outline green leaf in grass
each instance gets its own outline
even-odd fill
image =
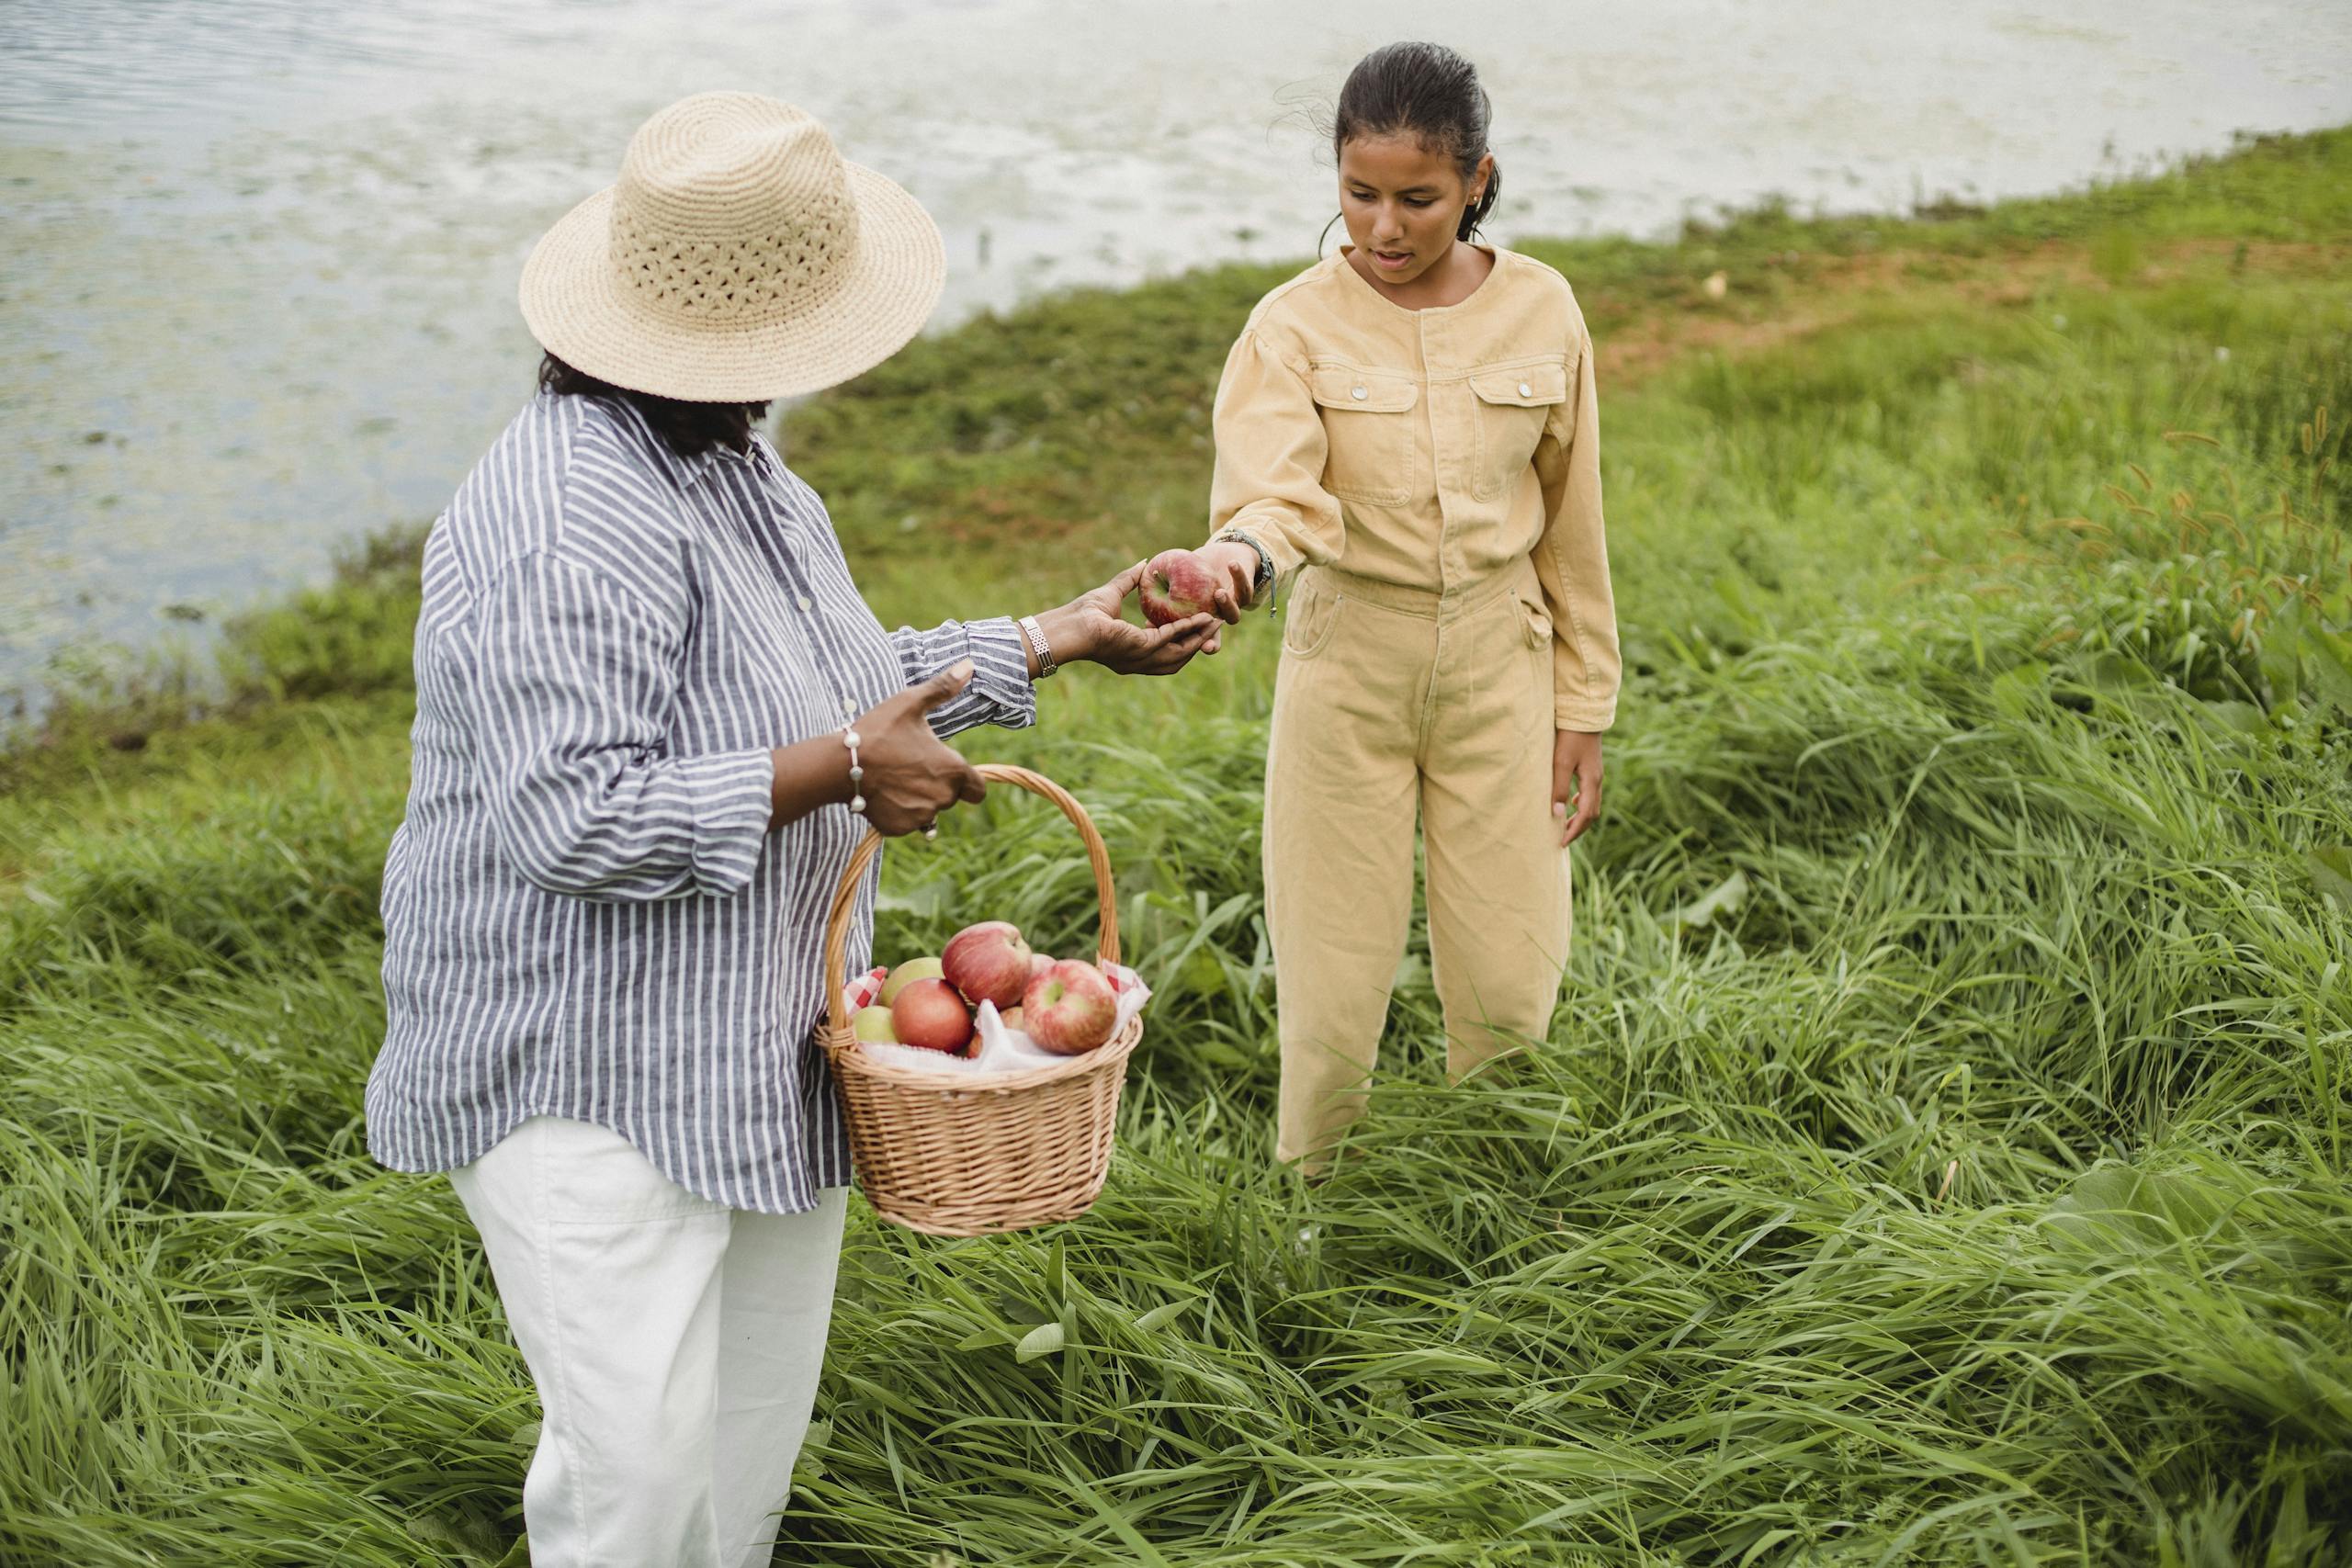
[[[1143,1314],[1135,1320],[1135,1327],[1145,1332],[1155,1332],[1163,1327],[1197,1302],[1198,1297],[1188,1297],[1164,1303]]]
[[[1066,1335],[1061,1323],[1056,1321],[1042,1324],[1034,1328],[1020,1340],[1016,1348],[1016,1359],[1024,1363],[1061,1351],[1066,1346]]]
[[[2352,909],[2352,844],[2314,847],[2306,852],[2306,865],[2316,890],[2324,897],[2348,909]]]
[[[2352,715],[2352,641],[2313,623],[2303,627],[2301,645],[2310,665],[2312,696],[2348,715]]]

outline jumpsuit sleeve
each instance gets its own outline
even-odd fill
[[[467,678],[475,696],[477,738],[488,773],[490,815],[499,849],[526,879],[544,891],[609,902],[731,896],[749,885],[766,842],[775,763],[767,747],[689,756],[669,754],[666,731],[677,690],[683,628],[601,571],[536,551],[510,563],[484,598],[473,623]]]
[[[1287,578],[1305,563],[1333,564],[1340,558],[1344,531],[1340,504],[1323,487],[1328,436],[1312,398],[1304,363],[1294,363],[1252,328],[1244,331],[1230,351],[1215,400],[1213,422],[1216,452],[1211,497],[1211,533],[1231,530],[1255,539],[1271,556],[1278,578]]]
[[[1544,525],[1532,556],[1545,603],[1555,628],[1555,725],[1558,729],[1598,732],[1612,724],[1623,670],[1605,544],[1599,450],[1599,421],[1591,339],[1579,321],[1571,397],[1555,410],[1535,457],[1544,507]]]
[[[1013,728],[1034,725],[1037,713],[1035,688],[1028,675],[1028,653],[1025,641],[1013,620],[1000,617],[964,623],[950,621],[924,631],[904,626],[888,635],[908,686],[916,685],[967,657],[974,665],[974,676],[960,694],[932,712],[929,721],[935,734],[944,738],[988,723]]]

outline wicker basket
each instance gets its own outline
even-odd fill
[[[1143,1037],[1140,1014],[1102,1046],[1050,1066],[942,1084],[940,1077],[877,1060],[859,1044],[841,988],[858,886],[883,842],[870,830],[845,869],[829,917],[824,963],[832,984],[829,1019],[819,1030],[841,1096],[858,1179],[872,1208],[886,1220],[931,1235],[967,1236],[1038,1226],[1076,1217],[1088,1210],[1105,1180],[1126,1060]],[[1101,906],[1101,961],[1115,965],[1120,951],[1110,864],[1104,843],[1080,803],[1052,781],[1023,768],[988,763],[978,770],[989,782],[1014,784],[1050,800],[1070,819],[1087,848]]]

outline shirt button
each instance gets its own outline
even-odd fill
[[[1368,389],[1361,385],[1352,389],[1351,395],[1355,400],[1362,400],[1368,399]]]
[[[810,610],[812,606],[812,602],[809,597],[803,595],[797,598],[796,602],[797,608],[804,612]]]
[[[1529,383],[1523,382],[1518,386],[1518,392],[1520,396],[1524,397],[1532,396],[1532,388]]]

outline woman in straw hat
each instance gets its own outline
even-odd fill
[[[1209,615],[1150,632],[1117,616],[1140,567],[1057,611],[886,633],[859,598],[822,504],[755,430],[767,400],[831,386],[886,359],[924,323],[944,275],[937,229],[899,186],[841,158],[822,126],[789,106],[746,94],[707,94],[662,110],[632,138],[616,184],[584,201],[543,238],[524,269],[522,310],[545,353],[540,390],[479,464],[427,540],[418,633],[413,788],[384,876],[388,1035],[367,1088],[369,1148],[394,1169],[448,1172],[483,1244],[546,1413],[523,1495],[536,1563],[652,1565],[765,1563],[820,1369],[851,1166],[824,1057],[809,1042],[831,986],[820,954],[830,896],[864,832],[933,834],[937,815],[984,786],[939,735],[1035,720],[1033,681],[1074,660],[1165,674],[1216,642]],[[859,903],[854,964],[869,961],[872,884]]]

